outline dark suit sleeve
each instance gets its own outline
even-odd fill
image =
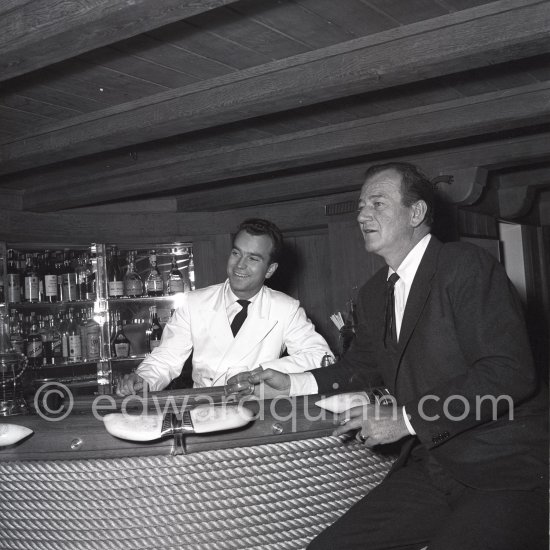
[[[349,391],[360,391],[367,390],[372,387],[382,385],[382,381],[376,365],[372,332],[369,328],[370,324],[367,316],[372,314],[366,295],[366,287],[363,287],[359,293],[357,310],[358,318],[357,334],[350,348],[342,358],[331,366],[311,371],[317,381],[319,393],[333,393]]]
[[[437,281],[440,300],[450,304],[450,312],[456,333],[447,336],[448,342],[456,342],[457,355],[464,357],[464,364],[453,366],[454,372],[449,372],[445,363],[438,366],[442,374],[430,391],[406,404],[407,413],[412,416],[411,423],[421,441],[429,447],[437,446],[456,435],[505,414],[509,415],[509,410],[530,397],[536,391],[536,374],[532,359],[521,305],[516,292],[501,266],[486,251],[469,248],[457,250],[466,253],[458,255],[440,269],[447,275]],[[433,327],[433,338],[441,337],[437,327]],[[437,357],[425,357],[425,361],[437,362]]]

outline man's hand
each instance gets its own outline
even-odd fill
[[[235,393],[241,398],[252,394],[248,389],[251,383],[254,387],[253,395],[258,399],[271,399],[283,395],[288,396],[290,389],[290,375],[271,369],[264,370],[261,366],[251,371],[240,373],[229,379],[226,386],[226,391],[230,393]]]
[[[371,447],[381,444],[393,443],[410,434],[404,420],[402,407],[369,405],[353,407],[339,416],[340,425],[333,433],[333,435],[341,435],[351,431],[357,431],[357,438],[361,440],[365,438],[364,442],[366,446]]]
[[[122,396],[133,394],[143,389],[146,384],[145,380],[135,373],[131,373],[124,376],[121,380],[117,387],[117,395]]]

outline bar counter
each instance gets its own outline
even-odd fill
[[[4,550],[46,550],[180,549],[302,549],[319,532],[334,521],[355,502],[381,481],[391,465],[394,456],[375,453],[353,440],[330,436],[336,418],[315,405],[318,395],[247,403],[256,415],[256,419],[244,428],[209,434],[185,436],[182,443],[174,444],[174,437],[146,443],[135,443],[116,438],[107,432],[98,414],[125,409],[134,413],[166,406],[191,406],[208,401],[221,402],[224,389],[213,388],[207,395],[201,389],[151,393],[145,402],[107,396],[75,399],[70,415],[56,422],[36,415],[4,417],[0,422],[26,426],[35,431],[33,435],[17,444],[0,448],[0,547]]]

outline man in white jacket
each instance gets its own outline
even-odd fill
[[[228,279],[223,283],[186,293],[181,304],[165,327],[161,343],[140,365],[135,372],[124,377],[118,389],[120,395],[132,394],[142,389],[145,382],[151,391],[162,390],[180,374],[185,361],[193,350],[193,373],[194,387],[224,386],[225,376],[229,369],[252,370],[260,366],[286,373],[299,373],[319,367],[323,356],[330,350],[324,338],[317,333],[298,301],[285,294],[265,287],[263,282],[275,273],[282,247],[281,231],[271,222],[260,219],[249,219],[242,222],[234,239],[227,266]]]

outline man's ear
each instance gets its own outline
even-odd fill
[[[427,203],[423,200],[419,200],[412,204],[411,225],[416,228],[424,221],[426,216],[427,210]]]
[[[270,278],[275,272],[278,266],[278,263],[274,262],[275,263],[270,264],[265,276],[266,279]]]

